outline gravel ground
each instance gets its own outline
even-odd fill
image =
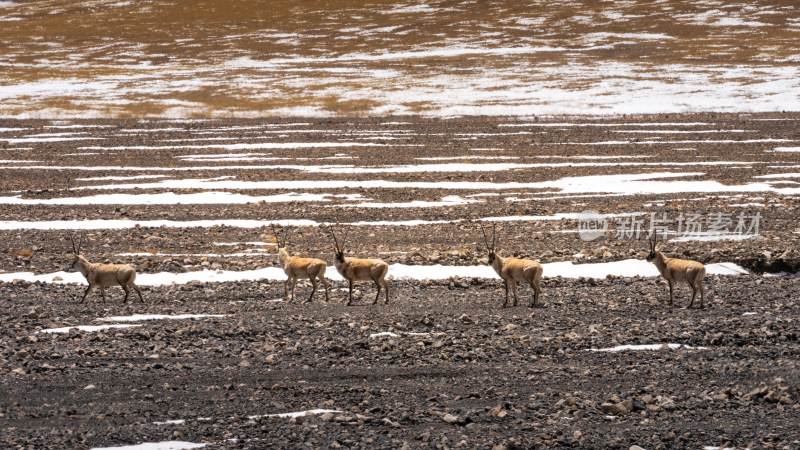
[[[623,278],[612,280],[544,280],[544,308],[500,308],[501,290],[498,281],[464,279],[446,283],[394,281],[391,304],[368,305],[373,289],[366,286],[352,308],[343,306],[345,292],[334,289],[331,303],[279,303],[281,286],[252,282],[191,285],[145,289],[146,304],[121,304],[119,288],[111,301],[79,303],[80,286],[8,284],[0,288],[9,306],[2,311],[2,446],[78,448],[164,440],[207,442],[211,448],[320,447],[505,447],[692,447],[729,443],[754,448],[798,446],[798,357],[800,352],[796,277],[739,276],[718,278],[716,299],[703,310],[687,310],[688,288],[679,289],[675,307],[665,306],[666,286],[650,278]],[[43,328],[102,323],[95,318],[135,314],[226,314],[221,318],[144,321],[141,327],[93,332],[35,333]],[[693,348],[613,352],[587,351],[620,345],[679,343]],[[342,412],[290,419],[262,416],[320,408]],[[531,299],[529,289],[522,289],[523,304]],[[178,424],[155,424],[169,420],[185,420]]]
[[[771,192],[736,194],[554,195],[551,189],[499,189],[499,196],[467,197],[487,190],[312,188],[296,192],[363,195],[360,200],[204,205],[100,205],[4,204],[0,220],[25,222],[103,219],[188,221],[205,219],[306,220],[336,223],[409,220],[450,221],[418,226],[363,226],[352,232],[348,247],[352,255],[379,255],[389,263],[475,265],[486,261],[479,228],[463,219],[564,214],[593,209],[608,214],[632,213],[762,214],[760,236],[740,241],[666,243],[665,253],[707,263],[734,262],[754,272],[749,275],[707,277],[716,294],[704,309],[687,309],[690,290],[684,285],[677,288],[675,306],[666,306],[667,288],[662,279],[636,277],[576,278],[544,277],[542,308],[530,308],[531,288],[520,286],[520,306],[502,309],[500,280],[463,278],[440,281],[392,280],[391,303],[371,306],[375,286],[359,284],[355,306],[345,307],[345,283],[334,282],[329,305],[319,293],[312,304],[276,302],[283,294],[281,282],[194,283],[144,288],[145,303],[122,303],[122,290],[113,287],[105,304],[96,293],[79,304],[84,286],[26,282],[0,283],[0,448],[86,448],[169,440],[207,443],[209,448],[320,447],[379,448],[521,448],[536,447],[694,448],[727,445],[755,448],[800,447],[798,276],[764,276],[799,270],[796,196]],[[414,131],[382,148],[268,150],[271,156],[321,158],[347,152],[354,160],[294,160],[291,165],[351,164],[357,167],[434,163],[416,157],[511,156],[514,163],[564,162],[564,156],[638,156],[667,166],[553,166],[494,171],[332,174],[240,168],[247,165],[277,164],[263,161],[191,163],[176,158],[185,154],[230,154],[230,149],[108,150],[119,145],[158,146],[168,139],[190,138],[213,127],[236,143],[254,137],[233,127],[266,123],[246,120],[195,121],[182,130],[122,135],[122,128],[166,128],[160,121],[77,121],[81,124],[108,124],[109,128],[87,128],[84,135],[102,140],[35,143],[3,154],[23,165],[109,166],[107,170],[0,169],[3,197],[49,200],[113,193],[200,193],[209,188],[70,190],[66,188],[158,180],[111,181],[80,178],[153,174],[156,167],[237,166],[231,169],[195,169],[163,173],[172,179],[301,180],[338,180],[539,182],[569,177],[656,172],[689,173],[665,180],[714,181],[730,185],[758,182],[757,175],[796,171],[800,153],[768,153],[778,145],[769,139],[799,140],[796,116],[686,115],[602,119],[604,126],[525,128],[530,134],[510,134],[507,118],[428,119],[385,119],[309,120],[311,132],[270,136],[270,142],[315,142],[352,139],[343,131],[404,127]],[[277,265],[274,247],[251,242],[274,243],[270,229],[228,226],[88,230],[84,236],[84,252],[90,260],[130,263],[141,273],[180,272],[208,269],[249,270]],[[501,252],[546,261],[606,262],[645,257],[646,244],[612,236],[588,243],[577,237],[574,217],[557,220],[499,221]],[[38,230],[1,224],[0,272],[52,273],[70,263],[68,230]],[[719,129],[722,136],[680,135],[693,144],[640,144],[588,145],[616,138],[633,124],[681,123],[709,125],[658,125],[658,129]],[[36,333],[43,329],[107,323],[97,319],[132,314],[224,314],[220,317],[130,322],[142,326],[90,332]],[[332,260],[332,244],[319,227],[292,227],[289,250]],[[353,208],[351,202],[439,201],[450,194],[482,201],[463,205],[420,208]],[[2,135],[0,146],[12,150],[9,138],[35,133],[50,122],[0,120],[0,128],[30,128]],[[588,349],[658,343],[657,350],[594,352]],[[291,418],[268,415],[313,409],[338,412]],[[244,189],[230,192],[252,196],[285,193],[289,190]],[[673,165],[696,162],[738,161],[748,165]],[[735,135],[737,143],[699,142],[730,139],[727,130],[749,130]],[[305,281],[298,286],[298,298],[306,298],[310,288]],[[91,145],[107,149],[70,157]],[[143,167],[123,174],[110,166]],[[476,137],[468,142],[455,139],[459,132]],[[256,255],[230,256],[260,248]],[[663,343],[687,346],[668,350]]]

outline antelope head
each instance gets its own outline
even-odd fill
[[[344,263],[344,253],[347,236],[349,229],[346,229],[343,238],[342,245],[339,244],[335,234],[332,227],[328,226],[327,229],[331,235],[334,241],[335,249],[335,257],[336,261],[340,263]]]
[[[484,237],[484,241],[488,251],[488,262],[490,266],[494,263],[496,256],[495,250],[496,240],[496,222],[492,227],[492,243],[493,244],[489,245],[489,241],[485,230],[481,222],[478,222]]]
[[[649,249],[649,253],[646,257],[646,261],[651,262],[657,258],[657,254],[656,245],[657,235],[658,234],[654,233],[652,238],[648,238]]]

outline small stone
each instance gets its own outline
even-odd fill
[[[621,406],[625,408],[626,413],[633,411],[634,407],[634,403],[632,399],[628,399],[620,403]]]
[[[387,417],[381,420],[382,423],[389,426],[396,428],[400,428],[400,424],[397,422],[393,421]]]
[[[637,445],[631,445],[633,446],[629,447],[629,450],[644,450],[643,448]]]
[[[327,412],[321,415],[321,419],[326,422],[330,422],[334,418],[334,414],[330,412]]]
[[[766,396],[764,398],[765,400],[771,403],[778,403],[779,400],[781,396],[780,395],[777,391],[773,390],[768,392]]]
[[[96,389],[96,386],[94,384],[90,384],[85,387],[84,386],[84,390],[91,390]]]
[[[459,419],[458,418],[458,417],[451,414],[445,414],[447,415],[443,416],[443,421],[444,421],[448,423],[457,423]]]

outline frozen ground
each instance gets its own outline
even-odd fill
[[[798,419],[798,270],[798,152],[790,151],[800,140],[797,113],[707,114],[666,116],[541,118],[498,117],[232,120],[0,120],[0,183],[2,200],[0,270],[0,428],[0,447],[98,448],[131,445],[141,448],[254,448],[308,445],[312,447],[489,447],[698,447],[729,442],[738,447],[800,446],[792,431]],[[70,233],[83,235],[83,252],[91,261],[134,264],[146,301],[122,303],[122,289],[110,287],[104,304],[96,291],[82,304],[83,277],[70,269]],[[481,226],[497,229],[500,254],[535,259],[543,263],[542,308],[531,308],[531,287],[518,284],[519,306],[500,308],[504,289],[487,262]],[[685,283],[676,286],[674,307],[667,306],[668,288],[646,256],[645,234],[656,224],[666,255],[701,261],[707,267],[705,308],[686,309],[691,293]],[[369,282],[356,283],[353,306],[343,306],[348,287],[334,268],[329,226],[348,236],[348,256],[380,257],[389,263],[390,303],[373,305],[375,289]],[[289,252],[326,259],[331,301],[319,290],[309,304],[310,283],[298,282],[295,302],[286,301],[272,226],[289,227]],[[327,146],[376,137],[378,146]],[[257,154],[249,144],[270,148]]]
[[[0,2],[0,284],[0,448],[123,448],[133,450],[200,448],[631,448],[796,448],[800,409],[798,328],[800,169],[800,9],[790,0],[727,1],[323,2],[47,0]],[[146,300],[121,303],[121,288],[112,287],[104,304],[96,291],[82,304],[83,277],[70,270],[70,233],[80,233],[90,261],[134,264]],[[530,308],[531,287],[519,284],[520,306],[500,308],[504,289],[487,262],[480,225],[496,227],[502,255],[537,259],[544,266],[543,307]],[[660,247],[670,256],[701,261],[707,267],[705,308],[688,309],[689,287],[677,285],[674,306],[667,306],[667,286],[649,262],[644,237],[652,224],[664,228]],[[332,264],[331,226],[348,234],[347,255],[379,257],[390,263],[391,302],[372,305],[374,285],[357,282],[353,307],[343,305],[348,288]],[[300,281],[295,302],[287,302],[271,225],[290,227],[288,251],[327,260],[331,302]]]
[[[796,3],[784,1],[620,2],[525,1],[506,0],[478,5],[469,0],[438,5],[419,2],[369,3],[256,3],[251,1],[199,4],[175,0],[153,4],[127,1],[95,0],[77,5],[61,0],[0,3],[0,116],[21,118],[86,117],[229,117],[418,114],[434,116],[682,113],[702,111],[743,112],[797,110],[800,81],[800,12]],[[74,136],[21,138],[20,143]],[[192,8],[191,20],[187,19],[185,8]]]

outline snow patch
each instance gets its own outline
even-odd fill
[[[86,332],[93,332],[100,331],[108,329],[115,329],[136,327],[140,327],[142,325],[116,324],[111,324],[107,325],[95,325],[93,326],[89,325],[71,326],[56,328],[44,329],[36,332],[35,334],[42,333],[69,333],[71,329],[75,329]]]
[[[708,347],[692,347],[684,344],[668,343],[663,344],[652,344],[630,345],[622,345],[614,347],[598,349],[593,348],[591,349],[587,349],[587,351],[600,352],[615,352],[631,350],[633,351],[648,350],[673,350],[681,348],[704,350]]]
[[[204,447],[208,444],[200,443],[194,443],[182,441],[163,441],[159,442],[149,442],[133,445],[128,445],[113,447],[95,447],[90,450],[184,450]]]
[[[336,414],[342,412],[337,410],[321,409],[313,409],[311,410],[293,412],[273,414],[261,415],[252,415],[247,418],[251,420],[256,420],[264,417],[268,417],[291,418],[300,417],[308,415],[315,415],[329,413]]]
[[[0,204],[27,205],[144,205],[211,204],[243,204],[263,202],[270,203],[297,202],[328,202],[333,198],[342,197],[352,200],[361,198],[359,194],[344,195],[324,194],[298,193],[293,192],[264,196],[252,196],[227,192],[215,191],[208,191],[203,193],[180,194],[169,192],[154,194],[102,194],[93,196],[77,197],[63,197],[47,199],[27,199],[20,196],[6,197],[0,197]]]
[[[179,273],[165,272],[137,275],[137,284],[141,286],[157,286],[198,282],[219,282],[268,280],[283,281],[287,278],[281,267],[269,267],[267,268],[242,271],[206,270]],[[610,274],[619,277],[632,277],[637,276],[650,277],[661,276],[654,265],[642,260],[629,259],[615,262],[576,264],[572,261],[557,262],[542,264],[544,271],[543,276],[550,277],[578,278],[582,277],[603,278]],[[441,280],[457,277],[490,278],[499,278],[489,265],[473,266],[412,265],[394,264],[389,266],[389,279],[427,280]],[[59,272],[37,275],[31,272],[21,272],[0,274],[0,282],[12,282],[16,280],[63,284],[73,283],[86,284],[85,280],[79,272]],[[750,273],[745,269],[733,263],[717,263],[706,265],[707,275],[741,275]],[[326,271],[326,278],[336,281],[344,281],[333,266],[329,266]]]
[[[153,424],[158,425],[175,425],[184,424],[186,420],[182,419],[174,419],[176,420],[157,421],[153,422]]]

